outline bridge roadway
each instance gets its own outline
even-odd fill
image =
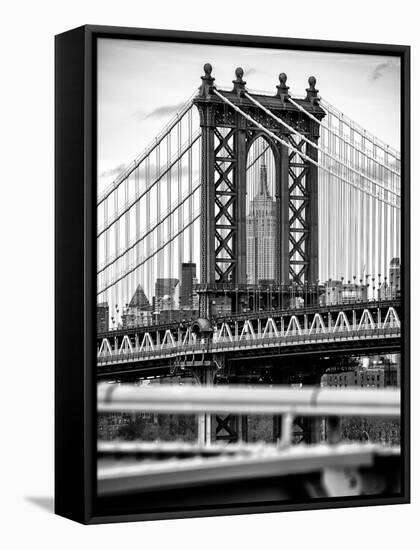
[[[178,322],[176,330],[166,327],[143,327],[133,332],[119,332],[111,338],[109,333],[98,339],[98,351],[97,364],[99,377],[122,372],[151,371],[176,364],[199,366],[209,364],[213,357],[222,355],[230,361],[269,357],[286,357],[292,355],[313,355],[341,353],[351,354],[396,352],[400,351],[401,325],[399,315],[399,301],[372,302],[293,310],[282,310],[226,317],[216,320],[208,337],[201,337],[193,332],[190,326],[181,330]]]

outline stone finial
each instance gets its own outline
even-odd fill
[[[203,67],[205,74],[205,75],[207,78],[211,78],[212,66],[210,63],[206,63]]]
[[[202,83],[199,90],[199,94],[204,97],[208,96],[212,93],[213,89],[214,78],[211,75],[213,69],[211,63],[206,63],[203,68],[204,72],[204,76],[201,76]]]
[[[284,73],[280,73],[279,76],[279,80],[280,84],[276,86],[277,88],[277,97],[279,97],[283,102],[289,96],[288,92],[289,88],[286,84],[287,79],[287,75]]]
[[[317,105],[318,103],[318,90],[315,88],[316,84],[316,79],[314,76],[310,76],[308,79],[309,88],[305,89],[307,93],[306,100],[311,102],[312,104]]]
[[[235,75],[237,80],[242,82],[243,80],[244,72],[243,68],[239,67],[235,69]]]
[[[246,91],[245,87],[246,83],[243,79],[244,71],[241,67],[237,67],[239,68],[236,68],[235,73],[236,79],[231,82],[234,84],[233,91],[237,93],[238,96],[240,96]]]

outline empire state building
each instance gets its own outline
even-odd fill
[[[275,280],[276,231],[276,213],[275,202],[268,189],[267,180],[267,166],[263,160],[260,170],[260,175],[258,191],[250,203],[249,212],[247,219],[247,282],[251,284],[257,284],[262,280]]]

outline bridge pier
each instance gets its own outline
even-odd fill
[[[207,414],[203,413],[198,415],[198,444],[201,446],[209,446],[211,443],[211,415],[206,413]]]
[[[294,427],[298,427],[300,431],[294,430],[293,435],[296,438],[300,438],[298,442],[301,443],[312,444],[319,443],[321,439],[321,420],[318,418],[298,417],[294,423]]]
[[[246,442],[248,439],[248,415],[237,415],[229,414],[225,416],[216,415],[215,419],[216,423],[215,424],[214,437],[216,441],[228,444],[231,443]]]
[[[198,444],[201,446],[207,446],[211,445],[212,437],[212,415],[208,413],[200,413],[198,416]],[[214,380],[217,368],[216,364],[212,363],[208,365],[197,366],[191,370],[194,376],[200,385],[210,386],[214,386]]]

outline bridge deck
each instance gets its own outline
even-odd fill
[[[103,367],[108,365],[137,364],[160,360],[169,360],[182,357],[186,360],[203,355],[213,354],[222,352],[229,354],[233,357],[241,357],[252,351],[254,356],[266,354],[268,351],[272,355],[281,355],[290,349],[295,353],[313,353],[319,351],[332,351],[343,348],[343,344],[350,348],[361,350],[367,350],[374,346],[390,349],[399,349],[400,345],[401,330],[397,328],[383,328],[381,329],[354,330],[339,332],[332,332],[313,334],[306,333],[286,336],[268,336],[261,338],[238,339],[233,341],[219,341],[215,342],[180,345],[169,345],[160,349],[147,351],[133,351],[122,353],[105,354],[97,359],[98,367]]]

